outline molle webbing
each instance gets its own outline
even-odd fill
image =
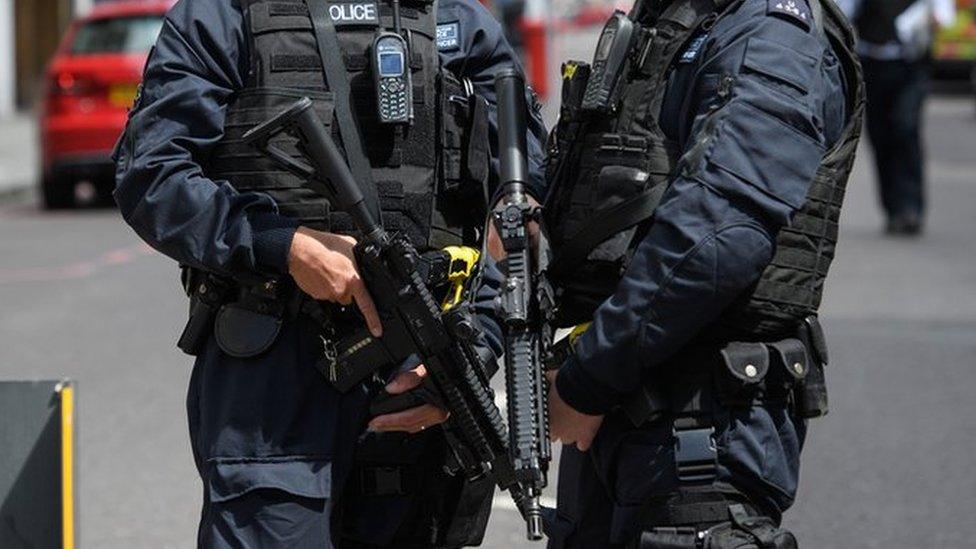
[[[638,73],[647,80],[642,80],[643,96],[636,114],[659,128],[658,122],[667,88],[667,75],[670,67],[674,66],[677,55],[684,49],[689,39],[696,33],[702,30],[709,30],[722,11],[732,4],[734,0],[681,0],[670,3],[664,10],[651,27],[644,28],[635,51],[635,67]]]
[[[676,169],[680,153],[679,147],[666,136],[660,125],[661,108],[667,87],[666,74],[681,51],[696,34],[707,29],[734,0],[682,0],[669,3],[660,13],[649,13],[645,4],[636,5],[632,15],[639,26],[630,54],[631,61],[620,81],[619,101],[611,116],[594,117],[583,114],[580,120],[560,120],[561,125],[579,124],[582,129],[579,135],[557,145],[565,150],[556,152],[556,161],[569,164],[569,169],[555,169],[561,180],[550,182],[554,190],[547,201],[547,218],[555,254],[550,273],[560,290],[557,320],[560,326],[573,325],[589,320],[595,308],[611,294],[627,264],[631,253],[645,233],[648,223]]]
[[[444,212],[458,207],[440,192],[446,187],[476,187],[475,196],[482,196],[488,169],[472,169],[465,163],[470,157],[453,151],[488,148],[468,142],[473,100],[469,100],[459,82],[442,69],[436,47],[436,6],[432,2],[404,0],[401,9],[402,27],[410,35],[411,61],[415,120],[398,139],[391,126],[379,124],[369,54],[377,29],[393,29],[392,10],[388,2],[364,0],[355,2],[328,2],[351,90],[353,115],[358,123],[371,177],[377,190],[385,228],[408,235],[414,244],[422,248],[458,244],[473,222],[469,215],[450,215]],[[250,55],[250,69],[244,90],[238,93],[227,110],[227,132],[209,162],[214,179],[227,179],[237,190],[269,193],[284,214],[326,231],[352,232],[352,225],[345,214],[333,210],[326,199],[305,188],[303,180],[283,171],[239,140],[244,131],[282,111],[299,98],[310,96],[323,123],[330,126],[337,143],[343,143],[335,118],[335,102],[325,77],[308,5],[302,0],[241,0]],[[458,97],[464,105],[445,115],[442,94]],[[277,144],[296,158],[300,156],[295,139],[285,136]],[[451,171],[443,169],[440,156],[442,150],[451,151]],[[487,164],[487,157],[473,161],[475,165]],[[472,173],[485,178],[473,182]]]

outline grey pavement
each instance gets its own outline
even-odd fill
[[[0,200],[21,196],[35,183],[39,169],[39,161],[37,149],[37,126],[35,117],[30,113],[20,113],[8,117],[0,118]]]
[[[976,460],[976,263],[976,118],[972,98],[939,97],[932,100],[925,115],[930,153],[930,219],[925,235],[915,241],[883,238],[867,149],[859,158],[842,227],[841,243],[825,300],[824,319],[832,350],[829,379],[832,411],[827,418],[813,423],[804,456],[799,501],[786,518],[805,548],[967,548],[976,540],[976,477],[970,470]],[[202,489],[193,469],[186,432],[184,402],[191,361],[173,348],[186,314],[174,263],[146,249],[112,210],[86,209],[71,212],[41,213],[30,199],[0,205],[0,379],[73,378],[79,382],[81,548],[191,548]],[[524,541],[522,523],[500,496],[485,545],[492,548],[539,547]],[[588,39],[570,36],[573,48],[562,44],[561,56],[589,57]]]

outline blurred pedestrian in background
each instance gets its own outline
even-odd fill
[[[935,29],[950,24],[955,18],[954,0],[838,0],[838,4],[852,21],[859,35],[858,52],[862,58],[867,98],[867,129],[875,154],[881,201],[887,217],[886,232],[893,235],[918,235],[922,229],[925,210],[923,152],[920,132],[922,107],[928,89],[930,49]]]

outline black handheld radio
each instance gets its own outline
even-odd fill
[[[372,65],[377,101],[379,122],[386,124],[409,124],[413,117],[412,92],[412,82],[409,64],[409,49],[406,41],[400,34],[392,32],[379,32],[374,40],[372,51]]]
[[[612,110],[616,88],[629,52],[634,35],[634,22],[623,12],[618,10],[613,14],[604,27],[599,40],[582,104],[582,110],[592,112],[602,113]]]

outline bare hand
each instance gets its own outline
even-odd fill
[[[358,272],[353,251],[356,241],[350,237],[317,231],[301,226],[297,231],[292,242],[288,263],[289,272],[300,289],[315,299],[346,305],[355,303],[364,316],[367,326],[374,337],[380,337],[382,333],[382,325],[375,304]]]
[[[487,241],[487,249],[490,256],[497,261],[507,258],[507,254],[492,215],[489,223]],[[540,230],[539,223],[535,221],[531,221],[528,226],[530,239],[530,243],[533,247],[537,247]],[[527,201],[533,206],[539,206],[538,202],[530,196],[527,196]],[[505,207],[503,201],[495,206],[494,211],[502,210]]]
[[[448,419],[449,415],[446,411],[430,404],[420,406],[399,412],[377,416],[370,421],[369,428],[374,431],[384,432],[399,431],[413,434],[444,422]],[[394,395],[405,393],[419,386],[428,374],[425,366],[421,365],[410,371],[400,373],[385,389],[389,394]]]
[[[604,420],[604,416],[593,416],[580,413],[568,405],[559,395],[555,382],[556,372],[547,372],[550,383],[549,400],[550,438],[554,441],[560,441],[564,444],[575,444],[579,450],[584,452],[589,449]]]

